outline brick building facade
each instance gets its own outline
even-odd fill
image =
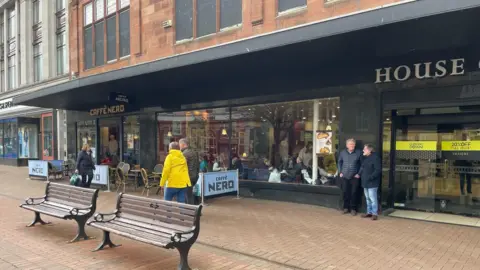
[[[85,5],[96,1],[94,0],[77,0],[71,1],[70,12],[70,57],[71,71],[81,77],[118,69],[131,65],[135,65],[168,57],[256,36],[268,34],[276,31],[290,29],[296,26],[322,21],[329,20],[402,2],[410,2],[402,0],[303,0],[306,5],[300,1],[290,0],[282,2],[299,2],[298,6],[279,12],[279,0],[234,0],[241,2],[241,25],[220,30],[220,12],[221,2],[233,2],[220,0],[208,1],[203,1],[209,4],[215,3],[216,13],[216,20],[215,33],[207,36],[197,37],[197,25],[193,23],[193,33],[192,38],[176,42],[176,8],[174,0],[141,0],[117,1],[119,2],[129,2],[130,18],[130,55],[112,63],[105,63],[100,66],[88,69],[85,68],[84,28],[85,14]],[[197,22],[196,5],[202,0],[191,0],[193,9],[192,16],[192,22]],[[171,22],[172,27],[164,27],[163,23]]]

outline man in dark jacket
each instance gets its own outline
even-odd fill
[[[360,177],[358,173],[360,169],[361,163],[361,157],[362,155],[360,150],[355,149],[356,141],[353,139],[348,139],[346,142],[347,149],[340,152],[338,163],[338,167],[339,175],[342,180],[343,200],[343,213],[346,214],[350,212],[353,216],[357,214],[357,210],[358,192],[360,185]]]
[[[372,218],[372,220],[378,220],[378,203],[377,192],[380,185],[381,177],[382,173],[381,164],[380,158],[373,151],[374,149],[372,145],[366,144],[363,149],[364,157],[359,173],[361,180],[362,188],[363,186],[367,205],[367,213],[361,216],[367,218]]]
[[[180,148],[187,162],[188,170],[191,186],[187,190],[187,203],[192,204],[197,204],[195,196],[193,194],[193,188],[196,184],[198,180],[199,174],[199,156],[197,152],[189,147],[188,139],[184,138],[179,141]]]

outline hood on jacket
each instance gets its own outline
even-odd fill
[[[172,165],[173,167],[177,166],[181,166],[186,164],[187,162],[183,154],[180,150],[171,149],[169,152],[170,156],[171,154],[172,161]]]

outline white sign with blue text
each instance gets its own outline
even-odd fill
[[[47,161],[37,160],[28,160],[28,164],[29,174],[30,177],[36,177],[48,179],[48,163]]]
[[[235,171],[228,171],[205,173],[203,175],[204,179],[203,180],[203,185],[204,183],[203,189],[205,197],[223,194],[227,193],[238,192],[238,173],[235,169]]]

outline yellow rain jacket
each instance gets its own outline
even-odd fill
[[[164,167],[160,184],[161,188],[165,186],[166,182],[168,183],[167,187],[174,188],[183,188],[191,186],[188,170],[187,162],[183,154],[180,150],[176,150],[172,149],[167,156],[164,165]]]

